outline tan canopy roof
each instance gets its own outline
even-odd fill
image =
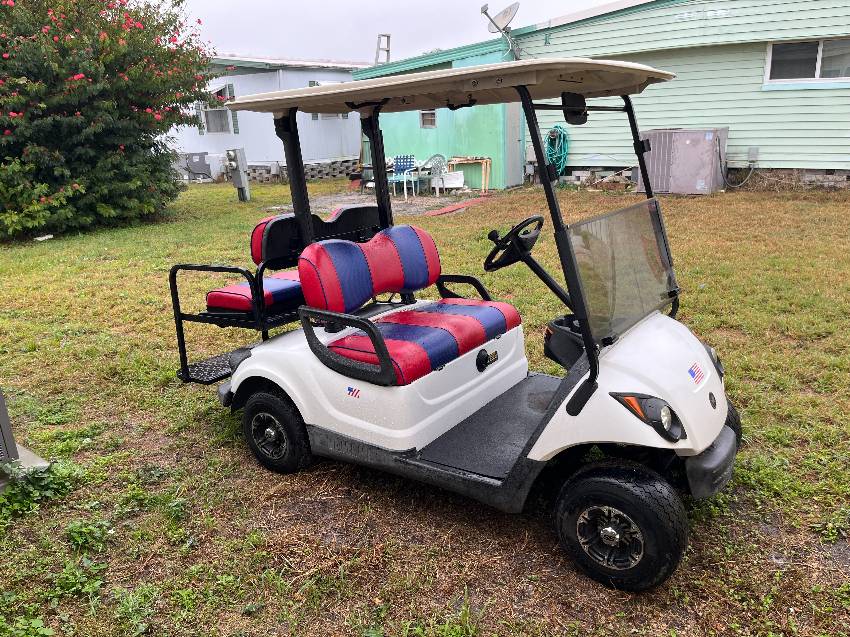
[[[244,96],[228,104],[229,109],[283,114],[294,106],[305,112],[344,113],[352,110],[347,103],[359,104],[389,99],[381,112],[395,112],[465,105],[474,100],[476,105],[515,102],[520,100],[514,87],[525,85],[534,100],[557,98],[564,92],[579,93],[588,98],[640,93],[648,85],[674,79],[674,74],[638,64],[624,62],[581,58],[548,58],[516,61],[398,75]]]

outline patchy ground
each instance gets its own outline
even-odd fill
[[[392,206],[395,217],[420,215],[480,197],[479,192],[467,191],[453,191],[449,194],[439,196],[410,196],[406,199],[400,194],[392,197]],[[321,195],[311,199],[311,210],[315,211],[321,215],[343,206],[374,205],[376,195],[371,190],[363,193],[346,191],[336,193]],[[270,210],[292,212],[291,205],[270,206]]]
[[[587,579],[559,552],[545,502],[535,502],[523,516],[507,516],[446,492],[328,460],[301,474],[283,477],[264,471],[248,455],[236,419],[217,406],[212,388],[182,386],[173,376],[177,363],[167,282],[168,267],[177,261],[248,263],[248,234],[264,208],[286,202],[289,194],[280,186],[255,186],[252,204],[236,204],[230,186],[193,186],[160,223],[1,247],[0,374],[20,441],[63,464],[39,493],[67,493],[23,514],[27,500],[1,502],[0,636],[42,634],[41,621],[58,635],[586,635],[850,635],[850,269],[849,194],[741,194],[662,199],[683,296],[680,318],[719,350],[729,373],[729,393],[744,413],[745,441],[731,488],[711,501],[691,506],[691,545],[678,572],[661,589],[638,596],[612,591]],[[415,220],[436,235],[446,271],[479,273],[493,293],[516,304],[524,316],[531,367],[557,373],[557,367],[542,356],[541,325],[560,312],[556,300],[521,266],[482,276],[487,233],[545,208],[540,189],[523,189],[491,198],[458,214]],[[563,209],[573,218],[623,207],[637,196],[562,191]],[[252,336],[196,326],[188,332],[196,356],[218,352]],[[539,242],[535,255],[554,269],[556,256],[551,234]],[[221,281],[199,278],[189,284],[201,303],[204,290]],[[313,195],[333,194],[343,183],[310,184]]]

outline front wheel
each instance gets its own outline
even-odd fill
[[[259,462],[268,469],[281,473],[292,473],[309,465],[312,459],[307,433],[302,419],[295,406],[277,394],[264,392],[257,392],[250,397],[245,405],[243,416],[243,432],[249,447]]]
[[[560,542],[582,570],[593,579],[613,588],[630,591],[640,591],[652,588],[664,582],[677,567],[687,546],[687,516],[682,501],[668,482],[647,468],[627,463],[601,463],[584,468],[564,484],[557,501],[555,519]]]
[[[739,413],[732,403],[732,402],[727,399],[728,409],[725,425],[731,428],[735,434],[737,446],[740,450],[742,439],[742,426]]]

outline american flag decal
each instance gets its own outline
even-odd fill
[[[704,378],[704,374],[699,365],[696,362],[688,371],[689,374],[694,381],[695,385],[701,383]]]
[[[359,398],[360,396],[360,391],[358,388],[348,387],[347,390],[349,396],[355,398]]]

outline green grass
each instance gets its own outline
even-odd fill
[[[60,461],[57,481],[14,491],[15,509],[0,511],[0,554],[4,563],[0,596],[0,635],[191,635],[679,635],[849,635],[850,618],[850,278],[849,195],[840,193],[740,193],[662,200],[682,294],[681,320],[718,349],[728,370],[728,391],[744,415],[745,439],[731,487],[711,501],[691,505],[691,546],[678,572],[660,590],[638,597],[607,590],[584,578],[559,551],[546,510],[535,506],[521,516],[502,515],[460,497],[364,469],[325,461],[294,477],[262,471],[242,444],[238,420],[217,405],[212,389],[179,384],[167,274],[176,262],[219,262],[248,265],[248,234],[265,206],[287,203],[288,191],[281,186],[254,186],[251,204],[238,204],[230,186],[191,187],[158,223],[1,246],[0,373],[19,440],[43,455]],[[544,210],[541,190],[524,189],[496,196],[457,215],[413,219],[436,236],[446,272],[479,274],[494,294],[515,304],[523,315],[531,367],[559,373],[542,354],[542,326],[564,309],[521,265],[483,275],[488,232]],[[562,205],[570,220],[636,202],[636,195],[561,192]],[[240,331],[191,326],[187,333],[195,357],[213,354],[254,337]],[[214,275],[185,276],[189,307],[200,307],[205,290],[224,282]],[[545,233],[534,253],[553,271],[557,267],[553,238]],[[312,194],[335,192],[342,182],[311,183]],[[41,497],[55,487],[59,498]]]

